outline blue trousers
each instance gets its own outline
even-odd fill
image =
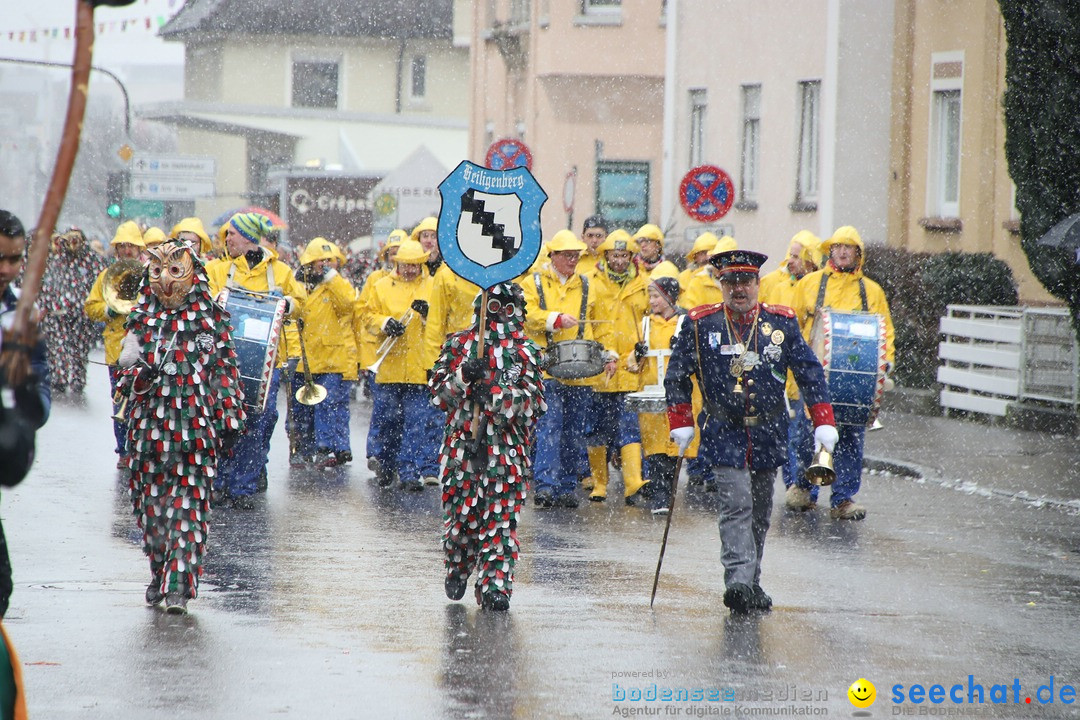
[[[442,439],[445,415],[431,404],[431,395],[426,385],[402,383],[374,383],[373,388],[373,408],[366,449],[367,457],[376,457],[385,468],[395,468],[402,482],[409,482],[426,476],[439,477],[438,454]]]
[[[545,490],[557,495],[571,493],[576,490],[581,470],[581,457],[586,454],[585,446],[586,417],[593,404],[590,400],[593,396],[591,388],[565,385],[555,380],[545,380],[544,385],[547,411],[538,421],[536,433],[534,475],[536,491]]]
[[[799,479],[812,460],[813,450],[813,432],[810,421],[803,410],[804,404],[800,398],[792,401],[791,406],[795,416],[789,419],[788,430],[787,462],[782,466],[782,475],[785,488],[789,487]]]
[[[126,440],[128,428],[128,424],[115,420],[112,421],[115,441],[115,451],[118,455],[122,456],[126,454]],[[115,366],[108,366],[111,396],[115,396],[116,386],[119,376],[119,369]],[[116,409],[114,406],[114,413]]]
[[[350,440],[350,417],[349,396],[351,381],[345,381],[340,373],[317,373],[312,375],[313,382],[326,388],[327,395],[323,402],[313,406],[305,405],[295,400],[295,392],[305,385],[303,373],[293,373],[291,389],[293,396],[291,409],[297,450],[302,455],[311,456],[320,450],[327,450],[335,453],[351,451]]]
[[[588,447],[608,447],[617,449],[630,444],[641,443],[640,426],[637,414],[626,409],[626,393],[594,392],[592,405],[593,411],[590,418],[591,428],[587,442]]]
[[[863,451],[866,430],[865,426],[837,425],[839,439],[833,451],[833,462],[836,480],[831,486],[830,507],[836,507],[848,500],[853,500],[861,486]],[[816,501],[819,488],[808,483],[803,477],[798,477],[798,486],[810,488],[812,500]],[[812,430],[807,426],[807,435],[812,438]]]
[[[265,470],[268,460],[270,440],[279,415],[277,408],[278,389],[281,383],[281,369],[275,369],[267,392],[267,404],[264,412],[258,413],[248,410],[247,424],[245,429],[239,436],[230,456],[220,459],[218,465],[218,476],[215,487],[232,496],[242,496],[255,494],[259,476]]]

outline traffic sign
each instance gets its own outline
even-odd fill
[[[576,165],[565,177],[563,189],[563,205],[565,213],[572,213],[574,208],[575,191],[576,183],[577,170]]]
[[[150,175],[159,177],[212,179],[216,172],[216,162],[214,157],[208,156],[184,155],[148,155],[139,153],[133,156],[131,163],[131,170],[134,175]]]
[[[502,171],[522,167],[531,171],[533,159],[530,150],[522,141],[511,138],[504,138],[494,142],[488,149],[485,160],[485,165],[490,169]]]
[[[684,177],[680,185],[680,202],[685,211],[694,219],[703,222],[712,222],[724,216],[730,209],[734,199],[734,185],[729,175],[719,167],[708,165],[703,165],[691,169]]]
[[[131,218],[134,217],[145,217],[162,218],[165,214],[165,205],[164,201],[152,200],[143,200],[127,197],[123,199],[121,206],[121,213],[123,217]]]
[[[525,167],[519,167],[506,171],[495,171],[464,161],[438,185],[442,200],[438,224],[438,243],[440,252],[446,263],[454,273],[485,289],[520,276],[535,262],[541,247],[540,211],[548,196]]]
[[[215,182],[211,179],[200,179],[188,180],[182,179],[160,178],[155,176],[137,175],[133,173],[131,177],[129,197],[136,199],[170,201],[187,201],[202,197],[211,197],[215,195]]]

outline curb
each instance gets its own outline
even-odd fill
[[[883,472],[899,476],[920,479],[926,479],[926,474],[919,466],[895,460],[874,457],[864,454],[863,461],[863,468],[870,470]]]

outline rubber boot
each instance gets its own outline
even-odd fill
[[[620,450],[622,471],[626,504],[633,505],[638,497],[638,493],[649,481],[642,477],[642,462],[641,453],[642,449],[640,443],[633,443],[623,446]]]
[[[589,461],[593,482],[593,487],[590,496],[590,500],[597,502],[603,502],[606,498],[606,491],[608,480],[607,447],[589,447],[588,452]]]

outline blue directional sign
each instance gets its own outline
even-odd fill
[[[548,197],[527,168],[521,167],[506,171],[496,171],[463,160],[439,185],[442,202],[438,221],[438,243],[440,252],[452,272],[485,289],[523,274],[535,262],[541,247],[540,211]]]

